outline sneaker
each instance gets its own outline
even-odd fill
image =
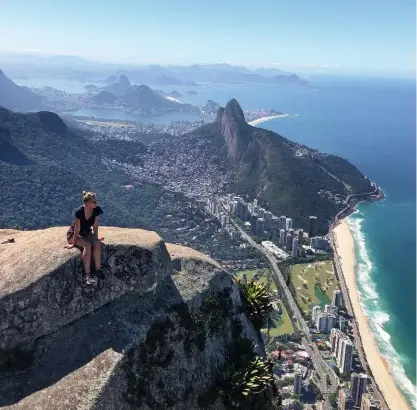
[[[86,283],[89,285],[95,285],[97,283],[97,279],[90,274],[86,274],[85,277]]]
[[[95,271],[95,275],[98,279],[103,280],[105,279],[105,277],[103,272],[100,268],[99,270]]]

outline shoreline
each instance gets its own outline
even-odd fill
[[[256,119],[248,122],[249,125],[254,126],[267,121],[278,118],[288,117],[291,115],[289,114],[279,114],[277,115],[267,116]]]
[[[355,319],[368,366],[372,372],[372,377],[379,389],[390,409],[412,409],[410,405],[406,400],[390,373],[387,359],[380,354],[378,346],[368,323],[368,319],[361,305],[359,292],[356,283],[356,264],[354,243],[354,239],[346,220],[342,220],[332,229],[335,236],[335,253],[340,262],[342,276],[345,283]],[[355,346],[358,341],[355,340]]]

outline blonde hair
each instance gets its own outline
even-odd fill
[[[83,203],[87,203],[91,201],[92,200],[96,199],[96,194],[92,192],[83,191],[82,197]]]

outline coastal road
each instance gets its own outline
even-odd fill
[[[302,316],[290,291],[287,286],[283,276],[276,263],[275,257],[268,252],[260,245],[256,243],[250,235],[248,235],[230,216],[230,221],[240,233],[243,239],[247,241],[251,246],[262,252],[269,262],[272,268],[272,276],[276,285],[282,289],[287,300],[293,315],[297,322],[297,325],[304,334],[303,343],[313,362],[318,374],[320,381],[320,385],[319,387],[323,394],[327,394],[336,392],[339,384],[339,379],[329,365],[323,359],[316,345],[312,341],[309,329]],[[330,382],[330,386],[327,386],[326,381],[327,376],[329,376]],[[221,205],[225,212],[229,213],[224,205],[220,200]]]
[[[362,343],[362,342],[353,310],[350,299],[339,258],[337,251],[333,230],[338,219],[330,226],[329,235],[330,244],[334,251],[334,261],[335,267],[343,297],[343,301],[349,316],[353,318],[352,323],[352,327],[354,342],[362,367],[368,375],[371,374]],[[371,386],[373,390],[373,394],[377,400],[379,400],[383,406],[382,408],[389,409],[389,408],[373,377],[371,377]]]

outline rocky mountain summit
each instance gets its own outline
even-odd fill
[[[214,169],[224,183],[223,187],[213,194],[232,192],[240,194],[251,200],[255,198],[267,209],[278,215],[286,215],[293,219],[295,225],[307,229],[309,215],[318,216],[318,231],[322,234],[327,232],[329,223],[338,212],[344,208],[346,198],[352,194],[373,192],[371,182],[356,167],[343,158],[317,151],[304,145],[293,142],[274,132],[249,125],[238,102],[233,98],[225,106],[218,109],[216,120],[174,140],[158,141],[151,145],[143,166],[148,176],[153,172],[157,175],[164,174],[177,181],[181,179],[181,175],[190,175],[188,185],[209,184],[207,178],[211,173],[201,171],[191,160],[183,161],[187,166],[177,167],[192,151],[193,158],[204,158],[204,169]],[[168,179],[164,184],[169,185]],[[195,159],[196,164],[201,163]]]
[[[201,409],[222,409],[226,408],[216,389],[218,370],[230,362],[231,352],[242,339],[256,342],[258,355],[264,356],[262,341],[242,310],[239,290],[232,277],[210,258],[192,249],[165,243],[156,233],[137,229],[101,228],[106,239],[102,257],[105,278],[94,287],[83,283],[79,250],[65,250],[65,228],[58,227],[37,231],[0,230],[0,405],[10,409]]]

